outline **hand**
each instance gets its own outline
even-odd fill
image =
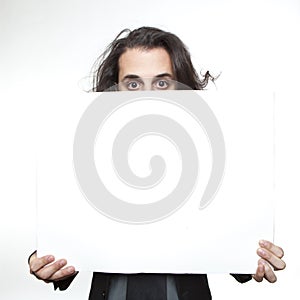
[[[55,261],[55,257],[52,255],[48,255],[38,258],[36,252],[35,252],[30,256],[29,261],[30,273],[39,279],[47,283],[54,281],[58,281],[66,278],[71,276],[75,274],[75,268],[72,266],[67,266],[66,268],[67,262],[65,259],[62,259]]]
[[[256,273],[253,277],[257,282],[261,282],[264,278],[272,283],[276,282],[277,278],[274,271],[283,270],[286,266],[285,262],[281,259],[284,255],[283,249],[279,247],[268,241],[262,240],[259,243],[260,247],[262,247],[257,250],[257,254],[262,258],[258,260],[258,265]]]

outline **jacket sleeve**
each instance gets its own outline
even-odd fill
[[[58,290],[63,291],[67,289],[70,285],[76,276],[77,276],[78,272],[75,273],[75,274],[67,278],[57,281],[53,281],[54,289],[55,290],[60,289]]]
[[[248,274],[229,274],[232,275],[238,282],[243,283],[250,281],[252,279],[252,275]]]

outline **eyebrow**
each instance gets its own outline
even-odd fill
[[[159,74],[154,77],[157,78],[168,77],[172,78],[173,77],[171,74],[167,73],[161,73],[163,74]]]
[[[143,78],[139,76],[134,74],[129,74],[125,76],[124,76],[121,81],[124,81],[126,79],[139,79]],[[153,76],[153,78],[161,78],[168,77],[172,78],[173,76],[169,73],[163,73]]]

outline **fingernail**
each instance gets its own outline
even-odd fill
[[[265,256],[266,254],[266,253],[263,249],[259,248],[258,251],[260,255]]]
[[[259,243],[261,246],[267,246],[267,242],[264,240],[260,240]]]
[[[61,260],[59,263],[60,266],[64,266],[66,263],[66,261],[65,260]]]
[[[52,262],[54,259],[55,258],[51,255],[47,257],[47,261],[50,262]]]

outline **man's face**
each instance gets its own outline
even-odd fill
[[[148,50],[137,48],[128,49],[119,57],[119,77],[118,75],[119,90],[139,91],[148,90],[165,90],[174,89],[174,74],[172,69],[172,65],[170,57],[167,51],[162,48],[156,48]]]

